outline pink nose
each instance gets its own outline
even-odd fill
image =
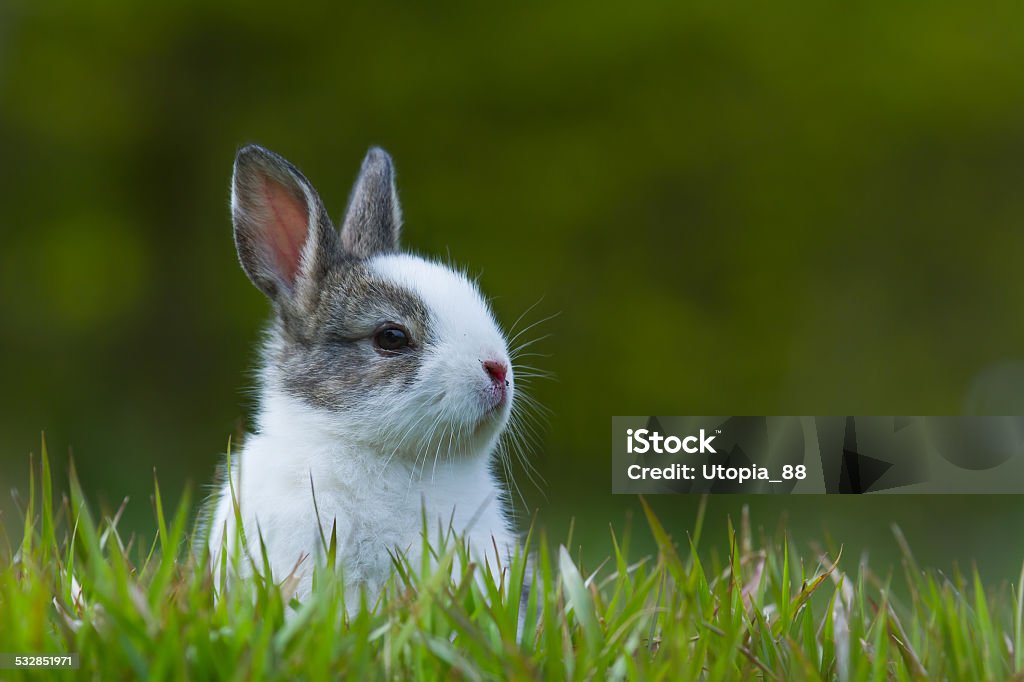
[[[495,384],[504,385],[508,383],[506,379],[508,368],[504,362],[492,360],[482,362],[484,370],[491,378]]]

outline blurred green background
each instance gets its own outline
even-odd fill
[[[637,500],[610,496],[610,416],[616,414],[1024,414],[1024,47],[1021,3],[724,4],[454,3],[442,8],[392,2],[314,9],[292,2],[65,3],[6,0],[0,8],[0,464],[3,488],[26,486],[29,452],[38,452],[42,429],[62,469],[71,450],[87,491],[111,508],[130,495],[126,527],[150,533],[153,469],[171,500],[191,481],[201,496],[228,439],[249,423],[255,344],[270,307],[236,265],[227,206],[230,166],[237,145],[257,141],[292,159],[312,180],[337,219],[366,147],[381,144],[396,158],[409,248],[466,265],[480,280],[505,325],[543,297],[526,321],[561,313],[538,327],[538,366],[558,376],[533,391],[554,413],[532,460],[548,483],[522,489],[552,536],[563,537],[571,516],[588,556],[605,556],[608,523],[619,524]],[[1024,521],[1024,503],[1017,497],[878,497],[864,498],[714,498],[705,539],[723,546],[725,517],[749,503],[755,523],[774,529],[782,517],[800,544],[829,537],[885,566],[896,555],[889,524],[900,522],[921,560],[940,567],[976,560],[989,581],[1014,576],[1024,555],[1015,531]],[[695,498],[656,499],[661,517],[679,538],[694,523]],[[6,496],[1,508],[9,525],[15,508]]]

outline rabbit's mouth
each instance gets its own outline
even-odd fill
[[[512,388],[511,379],[508,373],[508,361],[492,361],[481,363],[488,378],[488,382],[482,391],[481,397],[483,404],[485,418],[504,412],[511,399]]]
[[[483,413],[484,421],[497,417],[504,413],[510,402],[511,398],[511,389],[503,384],[499,386],[492,383],[484,393],[482,398],[483,406]]]
[[[510,410],[512,397],[510,391],[504,391],[499,394],[485,396],[483,412],[477,424],[475,431],[479,434],[489,431],[500,431],[504,426]]]

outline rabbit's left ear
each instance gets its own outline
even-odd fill
[[[394,167],[390,156],[382,148],[374,147],[368,151],[350,197],[341,233],[342,245],[347,253],[358,258],[367,258],[381,254],[397,251],[402,217],[396,190]]]
[[[292,307],[300,302],[303,293],[316,290],[334,259],[338,256],[337,236],[315,189],[296,168],[280,156],[258,145],[249,145],[239,150],[234,166],[231,201],[235,241],[242,266],[253,283],[278,305]]]

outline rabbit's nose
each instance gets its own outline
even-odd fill
[[[482,363],[484,370],[489,376],[494,384],[502,386],[507,386],[508,382],[506,378],[508,370],[508,366],[505,362],[494,360],[489,360]]]

